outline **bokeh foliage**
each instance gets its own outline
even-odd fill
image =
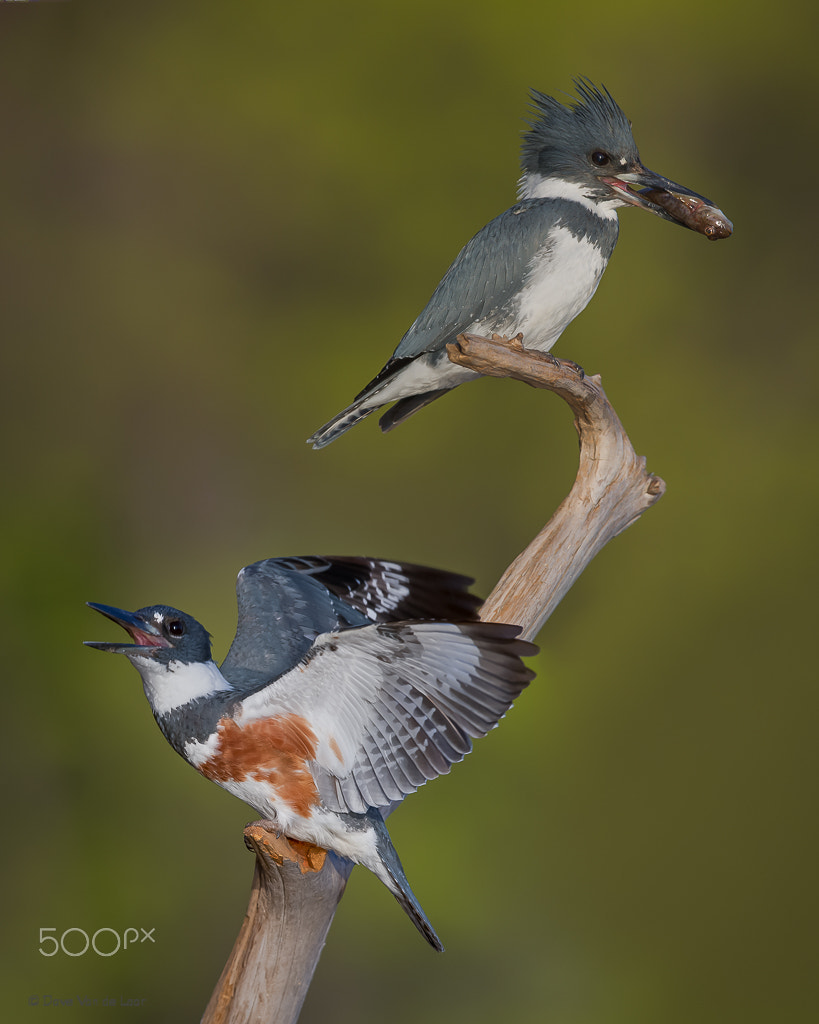
[[[808,5],[689,4],[684,10],[651,5],[413,2],[292,5],[77,1],[0,6],[0,167],[4,464],[2,608],[7,719],[3,990],[12,1020],[40,1014],[44,996],[75,1000],[59,1020],[86,1020],[77,996],[146,999],[131,1016],[158,1022],[198,1019],[241,922],[252,868],[239,834],[249,812],[181,764],[155,729],[133,670],[79,645],[112,634],[82,603],[176,604],[203,620],[223,655],[234,627],[233,578],[242,564],[277,553],[366,553],[438,564],[475,575],[484,593],[567,491],[577,458],[569,416],[557,400],[504,380],[466,386],[386,438],[369,421],[323,453],[302,443],[378,370],[462,243],[513,199],[526,89],[569,90],[577,73],[605,83],[628,112],[646,165],[713,197],[735,221],[736,237],[716,245],[633,210],[623,213],[620,245],[593,304],[560,340],[558,352],[599,373],[637,448],[669,485],[665,499],[596,560],[542,632],[537,680],[502,727],[450,776],[414,797],[390,820],[396,843],[421,901],[449,948],[436,959],[376,881],[356,871],[331,932],[302,1020],[639,1024],[808,1019],[816,1004],[815,662],[816,462],[815,207],[802,176],[812,168],[817,75]],[[40,957],[38,930],[155,927],[158,943],[105,958]]]

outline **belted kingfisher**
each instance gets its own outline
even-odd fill
[[[316,449],[324,447],[378,408],[395,403],[380,419],[381,429],[386,432],[455,386],[480,375],[449,361],[445,347],[462,333],[524,335],[526,348],[548,352],[569,323],[582,311],[593,296],[615,246],[618,234],[617,208],[631,204],[716,238],[730,235],[730,221],[722,220],[720,233],[706,232],[681,201],[674,204],[686,217],[675,217],[632,186],[636,186],[679,197],[700,208],[712,208],[711,201],[643,167],[628,119],[608,91],[582,78],[576,82],[579,100],[568,107],[549,96],[532,90],[533,117],[523,138],[518,203],[487,224],[463,248],[385,366],[350,405],[307,439]]]
[[[409,885],[384,823],[387,813],[426,781],[447,772],[471,750],[471,740],[492,730],[534,675],[520,660],[538,649],[517,637],[517,627],[477,621],[478,599],[468,593],[469,578],[418,566],[369,559],[305,557],[262,560],[241,570],[237,582],[238,628],[221,668],[212,659],[209,634],[192,616],[159,604],[131,612],[99,604],[89,605],[127,630],[133,643],[88,642],[88,646],[125,655],[142,676],[144,690],[158,725],[174,749],[203,775],[247,803],[286,836],[318,845],[369,868],[389,889],[433,948],[444,949]]]

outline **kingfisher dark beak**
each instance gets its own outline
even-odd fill
[[[128,654],[141,653],[149,655],[153,649],[170,647],[171,645],[154,624],[136,614],[102,604],[87,602],[89,607],[99,612],[126,630],[135,643],[128,644],[86,641],[84,645],[100,650],[116,653]]]
[[[649,211],[662,218],[703,234],[710,239],[727,238],[733,231],[733,224],[711,200],[657,173],[638,165],[636,169],[607,177],[603,180],[621,201]]]

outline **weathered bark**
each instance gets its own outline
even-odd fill
[[[664,494],[665,482],[646,471],[644,458],[637,456],[620,421],[605,394],[598,376],[586,376],[575,364],[522,348],[519,338],[508,341],[496,337],[490,340],[472,335],[460,335],[457,345],[448,345],[450,360],[489,376],[508,376],[556,393],[572,408],[580,443],[579,468],[573,488],[535,539],[511,564],[482,607],[481,617],[488,621],[512,622],[521,626],[523,636],[532,640],[583,570],[607,542],[631,524]]]
[[[489,376],[508,376],[557,393],[573,410],[580,443],[580,463],[574,487],[538,535],[511,564],[480,610],[482,619],[519,624],[525,637],[532,639],[585,567],[607,542],[633,522],[665,492],[663,480],[646,472],[644,459],[636,455],[619,420],[604,393],[598,377],[586,377],[575,364],[523,349],[520,340],[460,335],[457,345],[448,345],[450,360]],[[353,865],[314,847],[275,836],[258,824],[245,829],[245,842],[256,853],[256,867],[249,906],[240,933],[202,1019],[202,1024],[291,1024],[297,1019],[330,925]]]
[[[326,936],[353,865],[317,847],[277,836],[260,824],[253,823],[244,829],[245,843],[257,856],[250,900],[241,929],[202,1019],[203,1024],[286,1024],[297,1019],[325,941]]]

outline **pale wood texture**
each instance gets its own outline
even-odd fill
[[[599,550],[658,500],[666,488],[662,480],[646,471],[644,459],[636,455],[619,420],[606,397],[598,377],[586,377],[575,364],[523,349],[521,336],[511,340],[462,335],[448,349],[451,360],[485,375],[508,376],[556,393],[572,408],[580,442],[580,464],[574,487],[538,535],[511,564],[480,610],[482,619],[519,624],[525,637],[533,639],[568,589]],[[292,1024],[297,1020],[330,925],[353,865],[319,849],[278,836],[256,823],[245,830],[245,841],[257,856],[250,902],[240,933],[202,1019],[202,1024]],[[537,443],[531,442],[532,463],[538,459]]]
[[[257,856],[249,905],[237,939],[202,1018],[203,1024],[283,1024],[297,1020],[335,912],[353,865],[315,846],[287,839],[270,831],[261,823],[253,823],[244,830],[245,843]]]
[[[523,636],[532,640],[583,570],[608,541],[625,529],[661,497],[666,488],[662,479],[647,472],[644,458],[637,456],[620,421],[604,393],[599,376],[586,376],[575,364],[522,348],[520,336],[510,340],[495,337],[491,340],[472,335],[460,335],[457,344],[448,346],[450,360],[488,376],[507,376],[556,393],[572,408],[580,443],[579,469],[573,488],[535,539],[511,564],[482,607],[481,617],[488,621],[512,622],[521,626]],[[538,459],[537,444],[532,441],[532,460]]]

